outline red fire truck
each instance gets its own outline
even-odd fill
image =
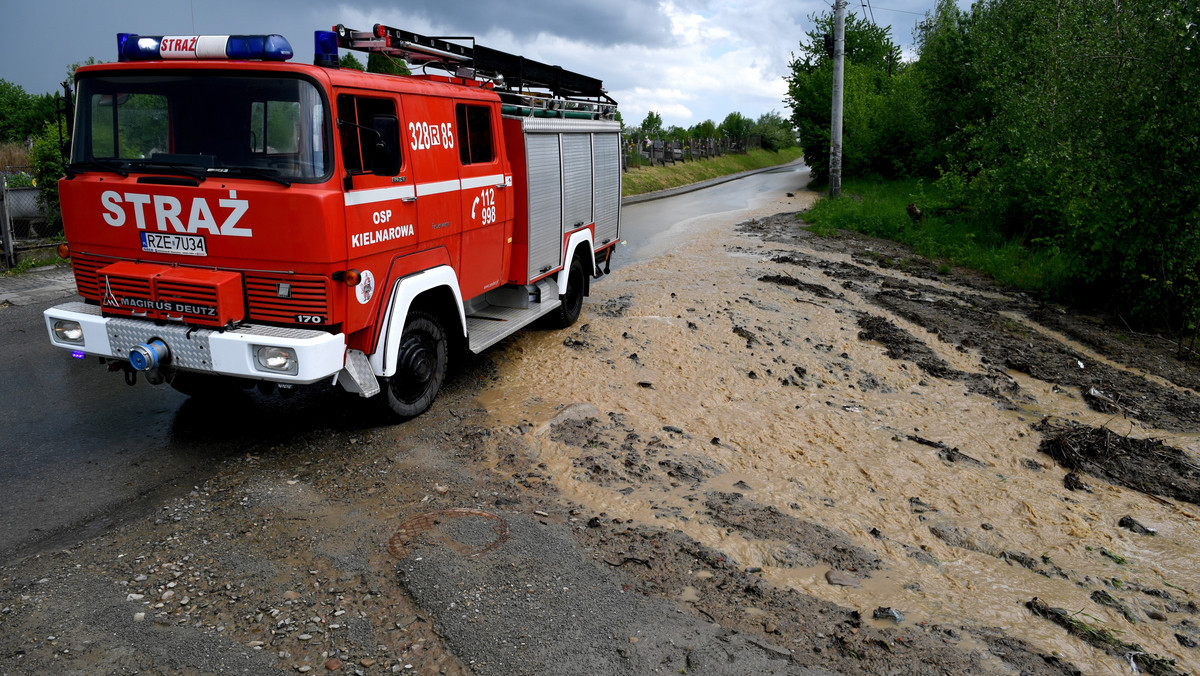
[[[193,395],[256,383],[263,392],[325,381],[367,398],[382,395],[401,418],[419,415],[431,405],[445,377],[448,354],[459,348],[479,352],[538,319],[561,328],[576,322],[591,279],[604,273],[619,237],[621,170],[617,107],[597,79],[474,44],[471,38],[433,38],[377,24],[367,33],[340,27],[315,33],[315,64],[288,63],[293,50],[282,36],[118,36],[119,62],[79,68],[70,165],[59,186],[67,245],[81,300],[60,305],[43,313],[51,341],[79,358],[96,356],[133,385],[138,375]],[[338,68],[340,47],[406,60],[421,74],[396,76]]]

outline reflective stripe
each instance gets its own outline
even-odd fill
[[[485,176],[462,179],[462,189],[465,190],[484,187],[491,187],[504,184],[506,179],[501,173],[495,175]]]
[[[351,206],[403,199],[416,197],[414,187],[410,185],[357,190],[345,193],[345,206]]]
[[[505,183],[505,176],[500,174],[454,180],[419,184],[354,190],[345,194],[345,206],[369,204],[428,195],[500,185]]]
[[[462,186],[459,180],[451,180],[447,181],[419,184],[416,187],[417,196],[431,195],[461,190]]]

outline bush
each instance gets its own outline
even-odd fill
[[[891,41],[890,28],[883,28],[849,14],[845,27],[845,60],[843,74],[843,138],[841,170],[844,177],[906,177],[927,169],[930,163],[928,151],[929,131],[923,104],[923,93],[913,74],[899,60],[901,49]],[[820,184],[828,180],[832,97],[832,59],[824,52],[822,34],[832,31],[832,12],[810,18],[816,27],[808,33],[809,43],[801,45],[801,56],[790,63],[792,73],[788,78],[788,104],[815,183]]]
[[[33,187],[34,184],[32,176],[23,171],[15,172],[5,173],[5,181],[8,188],[12,189]]]
[[[65,176],[64,148],[60,141],[58,124],[54,122],[47,122],[41,134],[35,137],[30,154],[30,160],[33,172],[33,177],[39,190],[38,199],[39,207],[47,220],[52,221],[58,218],[59,213],[58,180]]]
[[[751,134],[761,136],[761,148],[774,152],[791,147],[795,145],[795,132],[789,122],[783,119],[781,115],[773,110],[760,116],[752,128]]]
[[[1017,246],[1053,259],[1052,285],[1056,292],[1185,336],[1200,326],[1200,115],[1200,5],[1182,0],[1114,4],[1109,0],[1081,0],[1062,4],[980,0],[964,11],[955,0],[937,0],[936,9],[917,26],[917,63],[896,64],[888,31],[848,17],[846,27],[843,177],[942,177],[935,183],[947,200],[944,213],[954,212],[973,236],[1003,243],[993,251]],[[831,21],[828,14],[812,18],[815,26],[792,63],[787,98],[816,184],[828,179],[831,63],[820,42]]]

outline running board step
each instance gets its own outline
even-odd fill
[[[338,382],[349,392],[358,394],[365,398],[373,397],[380,392],[380,384],[371,367],[369,359],[363,352],[353,349],[347,350],[344,369],[339,373]]]
[[[538,297],[543,300],[530,303],[529,308],[516,308],[496,306],[489,306],[472,312],[467,318],[469,349],[475,353],[479,353],[559,307],[561,303],[558,294],[557,285],[552,279],[543,279],[536,284]]]

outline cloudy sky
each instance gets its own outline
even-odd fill
[[[312,62],[312,32],[339,23],[364,31],[377,22],[427,35],[474,36],[478,43],[556,65],[601,79],[618,105],[627,124],[639,124],[650,110],[660,113],[665,124],[687,127],[710,118],[718,123],[733,110],[752,118],[773,110],[787,116],[784,81],[791,56],[809,27],[808,15],[826,11],[831,5],[823,0],[618,0],[410,0],[406,2],[372,2],[228,0],[4,0],[4,26],[0,43],[0,77],[35,94],[55,90],[66,75],[67,65],[94,57],[103,61],[116,60],[115,33],[178,34],[280,33],[290,40],[298,61]],[[908,50],[914,25],[935,0],[883,0],[883,6],[871,2],[875,22],[892,28],[893,39]],[[849,0],[849,11],[870,17],[865,0]]]

